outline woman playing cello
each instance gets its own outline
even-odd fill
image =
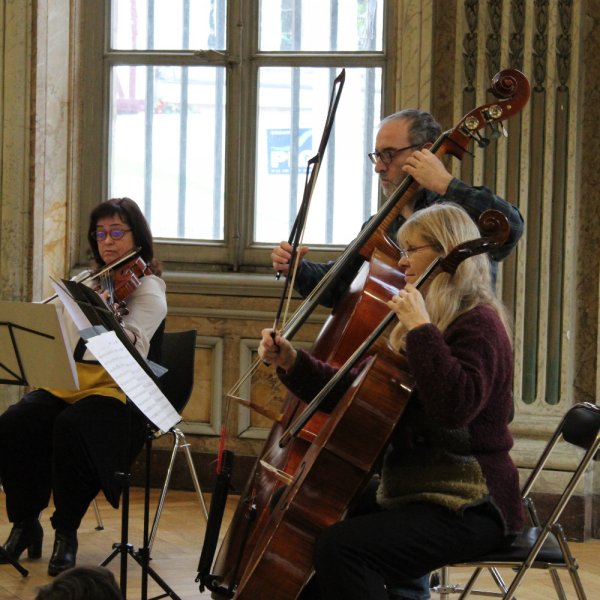
[[[50,521],[56,531],[53,551],[47,573],[55,575],[75,565],[77,549],[77,529],[90,503],[101,489],[114,507],[118,506],[122,483],[115,479],[115,471],[125,471],[145,440],[145,420],[139,412],[126,410],[124,394],[105,370],[86,349],[74,324],[65,313],[65,325],[73,346],[80,389],[76,391],[53,389],[34,389],[0,416],[0,476],[5,491],[8,517],[13,526],[3,549],[16,560],[26,548],[29,558],[41,558],[43,530],[39,520],[40,512],[47,507],[52,493],[55,509]],[[101,267],[129,254],[137,247],[148,271],[127,299],[127,314],[121,318],[121,326],[142,357],[148,356],[151,340],[165,319],[167,308],[164,281],[158,277],[158,262],[154,259],[152,236],[147,222],[137,204],[129,198],[119,198],[100,203],[90,214],[88,240],[97,265]]]
[[[413,214],[397,233],[402,255],[399,265],[406,278],[406,287],[388,303],[399,319],[389,339],[394,347],[405,354],[416,384],[411,399],[387,448],[378,486],[371,486],[347,519],[330,526],[318,537],[314,559],[316,578],[303,590],[302,599],[353,600],[388,600],[388,589],[402,585],[443,566],[471,559],[509,544],[522,527],[523,518],[517,470],[509,455],[513,441],[507,425],[512,411],[512,384],[513,362],[507,314],[491,288],[489,260],[484,254],[463,261],[452,275],[443,272],[417,289],[414,283],[436,257],[447,255],[455,246],[478,237],[479,231],[467,213],[454,204],[439,204]],[[303,400],[310,401],[334,374],[334,368],[311,357],[268,329],[263,331],[259,352],[262,359],[277,366],[282,383]],[[336,387],[328,400],[330,409],[360,371],[360,364]]]

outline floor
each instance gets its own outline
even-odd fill
[[[157,536],[153,546],[151,566],[170,591],[183,600],[211,598],[208,592],[201,593],[195,580],[204,536],[205,522],[195,493],[170,491],[166,501]],[[20,562],[30,573],[24,578],[10,565],[0,565],[0,600],[34,600],[37,588],[52,580],[46,573],[48,559],[52,551],[53,536],[49,521],[50,509],[41,517],[45,532],[42,560],[29,560],[24,553]],[[79,533],[79,545],[78,564],[100,564],[113,553],[113,544],[121,541],[121,511],[114,510],[102,499],[98,502],[105,530],[96,530],[97,523],[93,510],[88,511]],[[590,600],[600,597],[600,539],[588,542],[572,544],[572,549],[579,562],[582,579]],[[127,579],[126,597],[132,600],[142,598],[142,570],[138,563],[126,554],[118,553],[108,566],[120,581],[122,573]],[[548,573],[530,573],[526,577],[518,595],[519,600],[549,600],[556,597]],[[143,529],[143,493],[135,488],[131,491],[130,520],[128,540],[136,550],[141,544]],[[166,592],[149,577],[147,598],[163,597]],[[456,569],[451,572],[451,582],[463,582],[467,574]],[[0,524],[0,539],[4,540],[11,528],[4,519]],[[0,494],[0,514],[4,515],[4,496]],[[576,598],[571,588],[567,587],[568,598]],[[152,500],[156,502],[157,493],[153,489]],[[234,505],[236,499],[230,500],[230,510]],[[433,600],[437,600],[440,594],[433,594]]]

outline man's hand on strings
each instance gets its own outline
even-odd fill
[[[445,194],[452,179],[452,175],[447,170],[441,160],[433,153],[428,149],[424,148],[416,151],[407,158],[403,167],[403,171],[414,178],[421,186],[442,196]]]
[[[284,338],[277,332],[270,328],[261,330],[262,339],[258,348],[258,353],[260,357],[264,362],[275,365],[287,371],[292,367],[296,360],[297,352],[289,341]]]
[[[288,274],[290,266],[290,261],[292,254],[292,246],[286,241],[282,241],[279,246],[275,247],[272,251],[271,256],[273,268],[276,272],[280,272],[286,275]],[[300,246],[297,250],[297,258],[300,262],[309,250],[309,248],[305,246]]]
[[[424,324],[431,323],[430,316],[425,305],[424,299],[420,291],[412,284],[407,284],[404,288],[387,303],[388,307],[395,312],[399,320],[404,326],[406,330],[410,330]]]

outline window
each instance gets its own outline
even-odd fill
[[[389,99],[381,96],[391,66],[389,37],[383,27],[394,3],[378,0],[111,0],[105,13],[84,3],[89,29],[102,18],[109,33],[102,39],[92,36],[89,42],[99,52],[101,42],[105,83],[101,94],[90,80],[86,96],[92,104],[105,99],[98,111],[106,118],[86,121],[83,134],[90,149],[99,136],[105,141],[102,157],[89,173],[88,198],[130,196],[140,204],[153,229],[161,258],[169,262],[229,270],[269,266],[268,248],[288,236],[304,192],[307,163],[319,146],[334,78],[345,68],[346,78],[332,133],[320,168],[304,238],[312,247],[343,246],[355,236],[363,222],[377,209],[378,183],[366,153],[373,149],[376,126]]]

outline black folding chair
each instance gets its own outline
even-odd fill
[[[522,495],[531,523],[506,551],[486,555],[477,560],[450,566],[461,567],[476,567],[465,587],[448,584],[448,566],[441,570],[440,584],[432,589],[440,594],[440,600],[448,599],[451,593],[460,593],[459,599],[467,598],[471,594],[513,599],[516,591],[529,569],[547,570],[551,578],[558,598],[562,600],[567,597],[559,575],[559,570],[567,570],[578,600],[585,600],[586,596],[578,571],[578,565],[570,550],[565,534],[558,520],[590,463],[600,457],[600,407],[590,403],[579,403],[570,408],[563,417],[522,489]],[[533,487],[553,451],[560,442],[566,443],[583,450],[578,465],[552,508],[548,517],[542,521],[530,496]],[[501,591],[475,590],[474,586],[480,575],[486,568]],[[509,585],[504,580],[499,569],[511,569],[514,574]]]

